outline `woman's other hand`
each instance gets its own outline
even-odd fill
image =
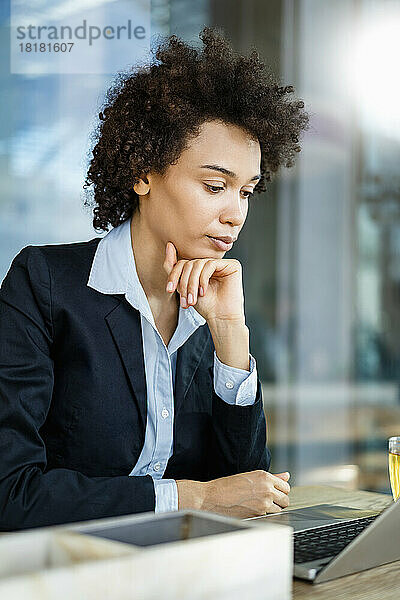
[[[262,470],[256,470],[220,478],[205,482],[186,480],[177,480],[179,509],[189,508],[208,511],[239,518],[246,518],[260,516],[269,513],[278,513],[289,505],[289,498],[290,486],[288,482],[290,474],[286,472],[275,475]]]

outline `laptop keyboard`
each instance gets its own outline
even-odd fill
[[[294,536],[294,563],[302,563],[336,555],[342,550],[379,515],[358,519],[354,521],[347,522],[295,533]]]

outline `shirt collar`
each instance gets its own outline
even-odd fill
[[[128,219],[107,233],[99,242],[94,256],[88,280],[87,285],[102,293],[109,294],[123,294],[133,307],[137,309],[155,327],[154,318],[146,295],[137,274],[131,238],[131,218]],[[196,327],[206,323],[206,319],[200,315],[192,305],[185,309],[179,307],[178,325],[182,318],[189,318]]]

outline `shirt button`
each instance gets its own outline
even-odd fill
[[[169,411],[165,408],[164,407],[161,413],[162,416],[165,420],[169,415]]]
[[[161,467],[161,463],[160,462],[156,462],[158,463],[155,463],[153,467],[154,471],[159,471]]]
[[[228,389],[232,389],[234,386],[233,382],[231,381],[227,381],[225,384],[225,385]]]

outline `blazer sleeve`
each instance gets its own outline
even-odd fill
[[[208,480],[216,478],[260,469],[268,471],[271,460],[271,454],[266,444],[267,428],[263,407],[261,382],[257,375],[257,387],[256,396],[253,404],[245,405],[229,404],[219,397],[213,386],[212,413],[212,427],[207,464],[208,468]],[[211,377],[213,372],[213,367],[209,367]]]
[[[40,247],[28,246],[20,251],[13,260],[0,289],[0,531],[9,531],[41,526],[45,526],[154,510],[155,504],[154,484],[150,476],[89,477],[80,472],[66,468],[46,469],[46,447],[39,430],[45,422],[51,404],[54,376],[52,353],[53,331],[51,308],[51,279],[46,259]]]

